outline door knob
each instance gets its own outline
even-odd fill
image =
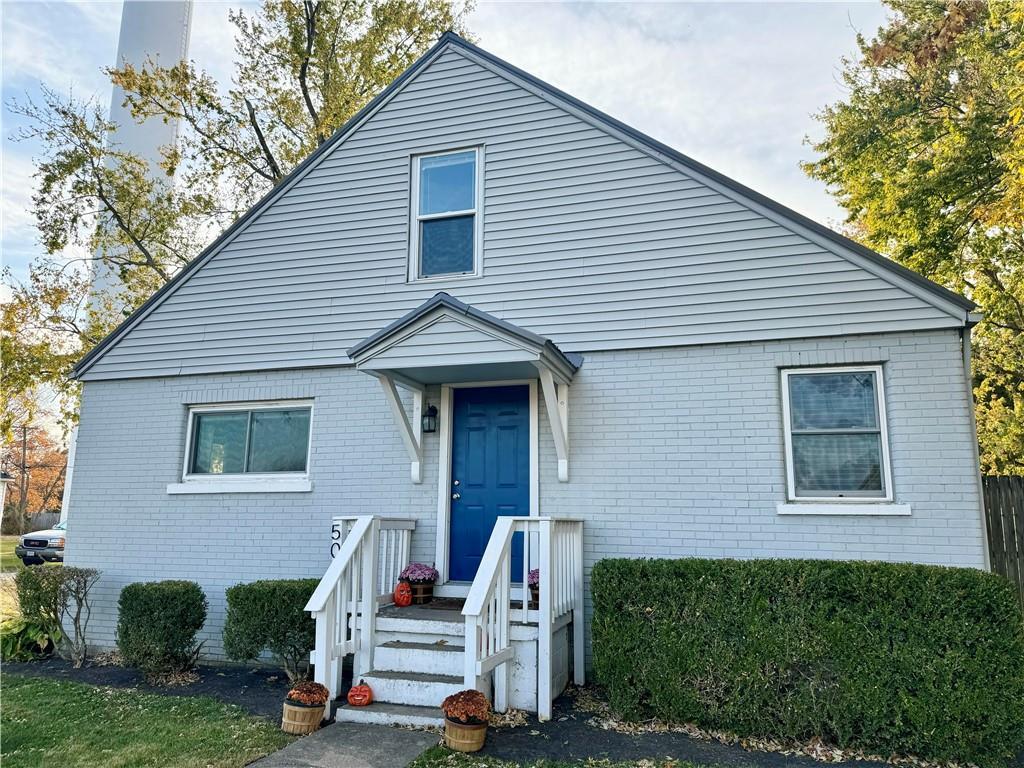
[[[458,493],[453,493],[452,495],[452,499],[455,500],[457,500],[461,498],[461,495]]]
[[[453,485],[455,486],[459,486],[460,485],[460,481],[456,479],[456,480],[453,481]]]

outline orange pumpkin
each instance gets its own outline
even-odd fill
[[[360,707],[369,705],[373,699],[371,688],[361,679],[359,684],[352,687],[347,694],[347,700],[350,706]]]
[[[393,598],[394,604],[398,607],[407,607],[411,605],[413,597],[411,585],[405,581],[400,581],[394,591]]]

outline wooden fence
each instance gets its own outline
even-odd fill
[[[1024,476],[984,476],[982,479],[992,570],[1006,577],[1016,588],[1022,607],[1024,607]]]

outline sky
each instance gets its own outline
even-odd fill
[[[703,163],[830,227],[840,228],[844,214],[821,183],[808,179],[798,164],[815,156],[804,140],[822,135],[814,114],[845,95],[839,74],[840,58],[855,54],[857,32],[870,36],[886,21],[886,9],[872,2],[756,3],[613,3],[479,2],[468,23],[480,46]],[[25,278],[28,261],[41,252],[30,209],[33,186],[33,161],[39,146],[13,140],[21,122],[7,107],[11,100],[38,97],[40,85],[109,103],[111,88],[101,69],[115,63],[121,2],[24,2],[0,0],[0,93],[3,99],[0,186],[0,256],[18,280]],[[233,31],[227,12],[241,3],[195,0],[189,57],[222,83],[229,81],[233,66]]]

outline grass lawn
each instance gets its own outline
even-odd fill
[[[3,679],[3,706],[0,714],[3,736],[1,756],[4,768],[25,768],[49,765],[88,768],[96,766],[117,767],[191,768],[195,766],[240,767],[289,743],[294,738],[280,731],[275,724],[209,698],[167,696],[67,682],[5,675]]]
[[[20,608],[18,603],[17,592],[13,580],[5,579],[0,582],[0,622],[20,615]]]
[[[539,761],[527,764],[521,764],[496,758],[452,751],[443,746],[437,746],[428,750],[418,757],[408,768],[634,768],[638,766],[642,768],[710,768],[706,766],[700,766],[691,762],[667,760],[660,761],[644,760],[633,762],[615,762],[603,760],[591,760],[570,762],[554,760]]]
[[[15,556],[14,549],[19,537],[16,535],[4,535],[0,537],[0,571],[15,571],[24,567],[21,561]]]

